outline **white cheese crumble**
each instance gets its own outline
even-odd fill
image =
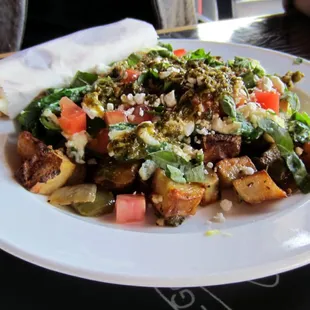
[[[222,120],[218,115],[215,115],[212,120],[212,125],[213,133],[211,130],[211,134],[214,134],[215,132],[213,131],[216,131],[223,134],[233,134],[237,133],[241,126],[241,123],[237,122],[234,122],[230,123],[226,120]]]
[[[196,85],[197,80],[195,78],[191,77],[190,76],[187,80],[189,83],[194,85],[195,83]]]
[[[107,106],[107,110],[109,111],[113,111],[114,109],[114,104],[112,103],[108,103]]]
[[[303,149],[301,147],[297,147],[296,146],[295,151],[298,156],[301,156],[303,153]]]
[[[45,109],[42,114],[42,116],[50,119],[55,125],[59,126],[59,122],[57,116],[48,109]]]
[[[65,143],[67,150],[67,155],[78,163],[82,164],[85,163],[84,159],[85,147],[88,142],[88,136],[85,130],[80,132],[76,133],[71,136],[68,137],[68,141]]]
[[[212,162],[208,162],[206,166],[211,169],[213,168],[213,163]]]
[[[87,106],[85,102],[82,102],[81,106],[84,111],[88,116],[90,119],[94,119],[96,117],[101,117],[103,115],[104,109],[101,105],[97,104],[96,105],[92,107],[91,105]]]
[[[154,204],[158,204],[162,202],[163,200],[163,196],[161,195],[153,194],[151,197],[151,199]]]
[[[285,91],[285,86],[284,84],[280,78],[276,76],[271,76],[270,78],[273,84],[273,87],[281,94],[283,94]]]
[[[175,96],[175,92],[173,89],[172,91],[165,95],[164,97],[164,101],[167,107],[174,107],[177,103]]]
[[[154,101],[153,105],[154,107],[158,107],[161,103],[161,102],[160,98],[158,98]]]
[[[226,220],[226,219],[223,214],[224,213],[219,212],[221,213],[218,213],[212,218],[214,222],[215,221],[220,223],[224,223]]]
[[[196,129],[196,132],[199,134],[204,135],[208,135],[209,134],[208,130],[204,127],[201,129]]]
[[[134,121],[135,117],[135,115],[129,115],[128,118],[129,121]]]
[[[136,105],[136,101],[134,100],[134,96],[130,93],[126,96],[124,93],[121,97],[121,101],[124,103],[127,103],[132,106]]]
[[[139,105],[143,104],[144,103],[145,95],[146,97],[145,93],[137,93],[139,94],[135,94],[134,99],[135,102]]]
[[[260,81],[258,81],[257,85],[260,90],[261,88],[261,90],[269,92],[273,90],[273,84],[271,80],[271,79],[266,76],[263,76]]]
[[[220,203],[220,206],[222,210],[226,212],[230,211],[233,206],[232,201],[231,201],[227,199],[223,199]]]
[[[139,114],[142,118],[144,115],[144,110],[140,108],[139,110]]]
[[[184,125],[184,130],[183,128],[185,136],[189,137],[193,132],[195,128],[195,123],[192,121],[188,122],[187,121]]]
[[[161,71],[159,74],[159,78],[161,79],[165,79],[165,78],[170,76],[173,72],[178,73],[180,72],[180,69],[174,67],[170,67],[165,71]]]
[[[256,172],[255,171],[252,167],[244,167],[240,170],[242,171],[244,175],[252,175]]]
[[[152,176],[155,171],[157,167],[154,161],[150,160],[146,160],[142,165],[140,169],[139,170],[139,174],[142,180],[146,181],[147,180]]]
[[[135,108],[133,107],[131,108],[127,109],[129,110],[124,111],[124,114],[127,116],[132,115],[133,111],[134,113]]]

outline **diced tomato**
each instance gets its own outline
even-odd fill
[[[125,79],[122,80],[122,82],[126,84],[131,83],[132,83],[136,80],[137,80],[141,73],[139,71],[131,69],[127,69],[126,71],[126,75],[127,75]]]
[[[71,100],[67,97],[62,97],[60,101],[61,115],[59,119],[59,124],[65,133],[72,135],[73,134],[79,132],[83,130],[86,130],[86,114],[82,108],[81,108],[77,105]]]
[[[139,124],[142,122],[147,121],[151,121],[153,117],[154,116],[149,113],[148,112],[149,108],[147,106],[143,105],[136,105],[135,108],[134,112],[132,113],[133,117],[128,116],[128,120],[130,123]]]
[[[108,134],[109,132],[108,128],[104,128],[100,130],[100,131],[96,137],[96,138],[90,141],[88,145],[88,147],[92,150],[101,154],[107,154],[108,152],[107,147],[109,142],[109,138]]]
[[[261,105],[262,108],[266,109],[270,109],[277,113],[278,114],[279,113],[280,97],[279,93],[271,92],[264,92],[256,91],[255,94],[257,102]]]
[[[146,203],[144,195],[137,195],[123,194],[119,194],[121,195],[117,195],[116,200],[115,209],[116,207],[116,222],[119,223],[124,223],[140,221],[144,220],[146,208]]]
[[[119,123],[123,122],[127,122],[127,120],[126,116],[123,111],[117,110],[113,111],[110,111],[105,113],[104,118],[107,125],[110,125]]]
[[[184,49],[176,49],[178,50],[174,50],[173,52],[177,57],[181,57],[185,55],[186,54],[186,50]]]

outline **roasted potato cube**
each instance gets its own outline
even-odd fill
[[[19,135],[17,143],[17,149],[18,153],[22,158],[23,160],[32,158],[35,154],[43,154],[50,150],[44,143],[33,136],[30,132],[24,131],[19,134]]]
[[[153,179],[153,192],[151,196],[151,200],[154,206],[159,213],[165,218],[169,218],[177,216],[184,216],[193,215],[196,213],[196,209],[200,202],[202,198],[204,192],[204,188],[197,184],[186,184],[176,183],[166,176],[163,170],[157,169],[155,172]]]
[[[105,189],[110,190],[120,189],[125,188],[131,185],[135,181],[140,165],[140,163],[136,161],[121,162],[111,159],[107,158],[99,167],[94,178],[94,182],[97,184],[102,185]]]
[[[219,176],[220,182],[222,188],[228,188],[232,186],[232,181],[246,175],[251,174],[252,174],[257,171],[256,167],[248,156],[241,156],[243,157],[224,159],[217,163],[216,168],[217,166],[217,171]],[[251,173],[247,172],[249,171],[253,173]]]
[[[202,143],[204,154],[204,160],[206,163],[211,162],[216,162],[222,159],[235,157],[239,155],[241,146],[241,136],[230,135],[222,134],[214,134],[212,135],[208,135],[203,137],[203,145]]]
[[[24,187],[32,192],[41,194],[48,195],[65,184],[74,171],[75,166],[61,151],[57,150],[53,150],[49,149],[48,151],[42,154],[37,154],[33,155],[30,159],[25,160],[15,174],[17,179]]]
[[[202,199],[200,203],[201,206],[205,206],[214,202],[218,200],[219,198],[219,180],[218,176],[212,169],[208,169],[208,174],[206,174],[205,179],[206,177],[205,183],[202,184],[202,186],[205,190]]]
[[[252,175],[247,176],[237,179],[232,182],[235,189],[241,199],[246,202],[250,204],[255,204],[263,202],[268,200],[279,199],[287,197],[286,192],[279,188],[264,169]]]

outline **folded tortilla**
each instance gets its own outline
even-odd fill
[[[145,22],[133,19],[124,19],[122,21],[77,32],[19,52],[8,58],[0,61],[0,111],[11,118],[15,118],[42,90],[52,87],[62,87],[68,85],[76,72],[77,71],[93,71],[96,65],[103,64],[107,65],[114,61],[118,61],[127,57],[132,53],[140,50],[146,48],[154,47],[157,43],[157,35],[153,26]]]

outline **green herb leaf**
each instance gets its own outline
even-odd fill
[[[167,43],[159,42],[158,45],[165,48],[169,51],[173,52],[173,48],[171,44]]]
[[[230,96],[225,94],[225,95],[222,96],[220,100],[220,103],[223,110],[227,115],[233,118],[236,118],[236,105],[233,98]]]
[[[180,183],[186,183],[186,178],[185,180],[183,172],[179,169],[173,166],[167,164],[166,175],[174,181]]]
[[[247,74],[242,75],[242,78],[244,82],[246,88],[249,89],[253,88],[257,85],[256,84],[254,79],[255,75],[253,72],[250,71],[246,73]]]
[[[132,53],[127,59],[128,66],[131,68],[135,66],[141,59],[141,56],[135,53]]]
[[[61,131],[61,130],[60,126],[54,123],[50,118],[43,116],[41,116],[40,119],[41,124],[48,130],[57,131]]]
[[[286,91],[281,97],[281,101],[287,101],[293,111],[298,111],[300,108],[300,102],[299,98],[296,93],[294,93],[290,91]]]
[[[194,167],[188,166],[185,167],[184,172],[185,177],[187,181],[188,182],[192,182],[203,183],[205,180],[205,174],[204,172],[205,168],[203,163],[202,163],[199,165]]]
[[[84,72],[80,71],[77,71],[71,83],[70,87],[75,88],[73,87],[78,87],[87,85],[91,85],[98,79],[98,75],[93,73]]]
[[[305,112],[299,113],[301,112],[296,112],[292,115],[291,119],[293,120],[297,120],[309,126],[310,126],[310,116]]]
[[[298,57],[294,59],[293,64],[298,65],[302,63],[303,63],[303,58],[299,57]]]
[[[169,151],[158,151],[153,153],[152,154],[151,152],[150,157],[157,165],[159,167],[162,169],[166,170],[167,165],[173,166],[178,168],[179,167],[183,165],[186,165],[187,163],[184,159],[173,152]]]
[[[288,168],[292,173],[298,187],[303,193],[310,193],[310,177],[307,172],[306,168],[304,164],[294,151],[294,145],[289,133],[283,128],[273,121],[269,119],[261,119],[259,122],[259,127],[269,134],[274,140],[282,156],[285,160]]]
[[[288,129],[291,135],[291,136],[295,142],[305,143],[310,141],[310,127],[307,125],[299,121],[295,120],[292,120],[288,122]]]

